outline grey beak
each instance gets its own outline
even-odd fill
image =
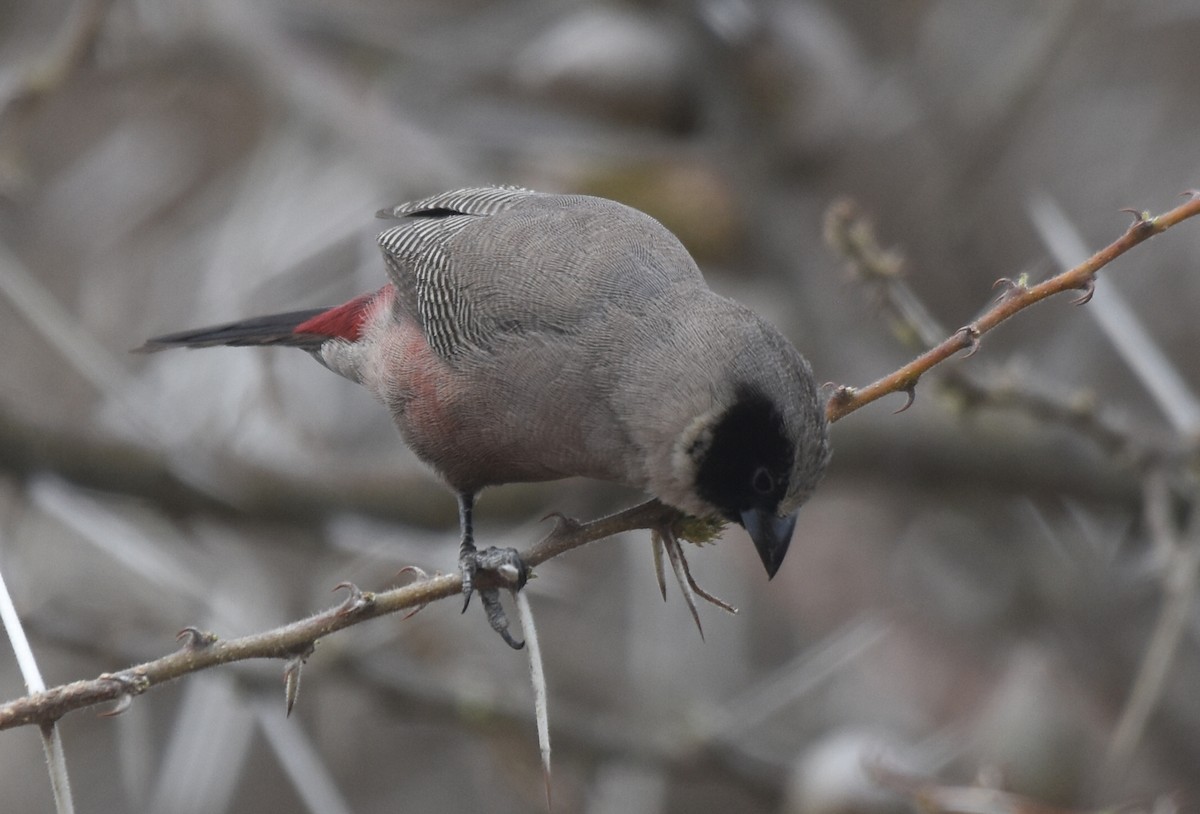
[[[796,512],[780,517],[764,509],[747,509],[740,513],[741,523],[749,534],[760,556],[769,578],[773,578],[782,563],[790,543],[797,517]]]

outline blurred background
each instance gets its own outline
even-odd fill
[[[227,637],[264,630],[337,603],[337,582],[385,589],[404,565],[452,570],[457,540],[454,500],[411,455],[371,396],[294,351],[227,349],[139,356],[127,352],[152,335],[274,311],[334,304],[383,283],[375,210],[457,186],[499,183],[608,196],[651,212],[686,242],[715,288],[745,301],[779,325],[811,360],[819,380],[864,385],[914,356],[822,235],[829,204],[849,195],[873,221],[881,242],[902,254],[909,284],[947,334],[988,304],[998,277],[1042,279],[1059,266],[1048,230],[1097,250],[1127,228],[1123,206],[1163,212],[1200,181],[1200,6],[1192,2],[698,0],[691,2],[416,0],[7,0],[0,11],[0,565],[50,685],[90,677],[173,651],[177,630],[191,624]],[[703,605],[704,642],[673,585],[661,602],[645,532],[593,544],[544,564],[529,587],[547,664],[556,810],[590,813],[908,811],[914,787],[867,777],[880,763],[933,791],[987,781],[1042,803],[1078,809],[1131,801],[1188,807],[1200,791],[1200,619],[1191,600],[1195,569],[1188,389],[1199,386],[1200,224],[1187,223],[1117,261],[1093,304],[1074,309],[1059,297],[989,334],[976,357],[943,366],[982,384],[979,393],[925,381],[911,410],[895,395],[834,425],[830,475],[802,514],[787,565],[770,584],[740,529],[689,557],[699,584],[742,609],[736,617]],[[75,712],[60,724],[79,811],[544,811],[526,655],[505,648],[476,611],[442,601],[409,620],[380,619],[324,639],[308,662],[297,709],[285,720],[281,663],[249,663],[208,671],[147,693],[116,719]],[[589,519],[641,499],[601,483],[567,482],[489,490],[476,510],[481,542],[524,547],[548,531],[548,511]],[[35,728],[0,733],[0,786],[8,812],[53,808]],[[1120,300],[1146,325],[1153,358],[1115,351],[1122,330],[1095,321],[1100,300]],[[1037,393],[1066,410],[992,409],[999,381],[1008,395]],[[24,693],[8,645],[0,647],[0,696]],[[1176,375],[1175,416],[1146,380]],[[1115,426],[1117,442],[1098,445],[1088,425]]]

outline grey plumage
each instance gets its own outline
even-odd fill
[[[539,480],[578,474],[613,480],[644,488],[683,510],[702,515],[720,510],[697,496],[675,446],[682,433],[694,431],[734,402],[738,384],[755,385],[778,404],[791,437],[805,439],[782,508],[790,511],[811,492],[828,456],[824,420],[808,364],[780,334],[748,309],[710,291],[690,255],[672,234],[646,214],[605,199],[490,188],[457,191],[397,207],[389,213],[403,221],[379,236],[392,280],[398,290],[398,310],[419,317],[425,337],[470,394],[469,439],[409,431],[410,443],[458,488],[469,490],[512,480]],[[395,376],[367,383],[393,410],[402,414],[408,393]]]
[[[691,256],[671,233],[649,216],[615,202],[587,196],[542,194],[516,187],[455,190],[378,213],[399,222],[378,236],[391,284],[372,294],[292,325],[294,341],[336,372],[364,385],[389,407],[407,443],[459,493],[468,520],[471,496],[488,485],[582,475],[638,486],[683,511],[698,515],[718,514],[747,526],[772,576],[787,549],[794,512],[815,488],[828,460],[828,430],[809,364],[778,331],[748,309],[709,290]],[[147,346],[238,344],[237,324],[160,338]],[[466,519],[463,550],[474,552]]]

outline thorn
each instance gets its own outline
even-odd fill
[[[210,646],[215,643],[218,639],[216,635],[210,632],[203,631],[193,626],[188,626],[179,631],[175,640],[182,642],[180,650],[193,651],[203,649]]]
[[[115,700],[114,706],[110,709],[97,713],[97,717],[114,717],[128,710],[132,704],[133,696],[145,691],[149,685],[148,679],[143,675],[130,675],[126,673],[104,673],[98,679],[117,684],[121,688],[121,693]]]
[[[906,393],[907,397],[906,403],[898,409],[894,411],[894,415],[904,412],[910,408],[915,401],[916,395],[916,390],[915,385],[911,385],[902,391]]]
[[[704,635],[695,601],[695,595],[692,589],[687,564],[677,539],[672,532],[664,529],[663,536],[664,546],[684,598],[703,641]]]
[[[429,579],[429,574],[417,565],[407,565],[399,570],[396,575],[398,577],[403,574],[410,573],[415,574],[417,578],[413,582]]]
[[[661,594],[666,601],[665,581],[662,565],[662,551],[665,546],[670,556],[672,550],[671,545],[672,540],[678,554],[687,585],[694,593],[712,604],[731,614],[739,613],[737,608],[703,589],[695,580],[690,571],[690,567],[683,556],[678,537],[669,526],[660,528],[651,529],[652,541],[654,548],[656,570]],[[681,589],[687,596],[687,591],[681,583]],[[671,566],[675,567],[674,559]]]
[[[115,703],[112,708],[97,713],[97,717],[109,718],[118,716],[125,712],[132,706],[133,698],[132,694],[123,694],[117,698]]]
[[[1133,217],[1133,223],[1129,226],[1130,231],[1134,231],[1145,232],[1153,229],[1156,218],[1147,211],[1144,210],[1140,211],[1129,208],[1126,208],[1119,211],[1130,213]]]
[[[108,718],[119,716],[131,708],[133,701],[133,695],[129,694],[123,694],[117,700],[112,708],[97,713],[98,717]]]
[[[1083,305],[1088,303],[1094,295],[1096,284],[1094,276],[1090,276],[1077,288],[1084,293],[1070,301],[1072,305]]]
[[[1119,211],[1131,214],[1133,218],[1133,225],[1137,225],[1150,219],[1150,215],[1147,211],[1134,209],[1135,208],[1121,208]]]
[[[555,527],[552,533],[570,533],[581,527],[581,522],[574,518],[569,517],[560,512],[552,511],[540,519],[543,522],[550,519],[555,519]]]
[[[738,615],[739,609],[701,588],[695,581],[690,572],[690,567],[686,572],[689,585],[699,596],[710,603],[732,615]]]
[[[1004,288],[993,302],[999,302],[1016,293],[1021,293],[1027,290],[1027,286],[1021,280],[1014,280],[1005,276],[996,280],[991,288],[995,289],[1000,287]]]
[[[285,717],[289,717],[298,698],[302,668],[307,654],[293,656],[286,664],[284,673],[285,687],[285,698],[286,712]]]
[[[980,333],[978,328],[973,325],[968,325],[958,329],[955,334],[964,334],[968,344],[963,347],[969,351],[962,358],[966,359],[973,356],[978,352],[980,345]]]
[[[682,554],[682,547],[680,546],[676,537],[672,535],[679,549],[680,558],[688,585],[696,594],[710,603],[727,612],[734,615],[739,613],[738,609],[729,603],[710,593],[698,585],[690,571],[690,567]]]
[[[477,590],[488,620],[491,626],[512,649],[519,650],[525,647],[525,642],[514,638],[509,630],[509,624],[505,613],[499,599],[499,588],[483,588]]]
[[[1127,208],[1120,210],[1124,213],[1128,213],[1133,216],[1133,223],[1129,223],[1129,232],[1145,232],[1153,229],[1154,223],[1154,216],[1149,213],[1145,210],[1131,209]]]
[[[337,610],[337,616],[345,616],[361,612],[374,604],[375,598],[374,593],[364,592],[355,584],[347,581],[334,586],[333,591],[346,590],[349,594]]]
[[[663,563],[663,540],[661,532],[655,527],[651,532],[652,553],[657,581],[663,601],[666,601],[665,577]]]
[[[416,574],[416,582],[429,579],[429,575],[422,569],[414,565],[408,565],[401,569],[396,576],[398,577],[403,574],[408,573]],[[401,617],[401,621],[406,621],[414,616],[426,607],[428,603],[421,603]]]
[[[1180,193],[1180,197],[1192,199],[1200,198],[1200,189],[1192,188]]]

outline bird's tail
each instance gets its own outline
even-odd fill
[[[222,346],[267,346],[274,345],[296,347],[315,352],[330,336],[316,333],[297,332],[296,328],[331,310],[327,308],[312,309],[257,317],[225,324],[164,335],[150,339],[134,352],[148,353],[176,347],[198,348]]]

